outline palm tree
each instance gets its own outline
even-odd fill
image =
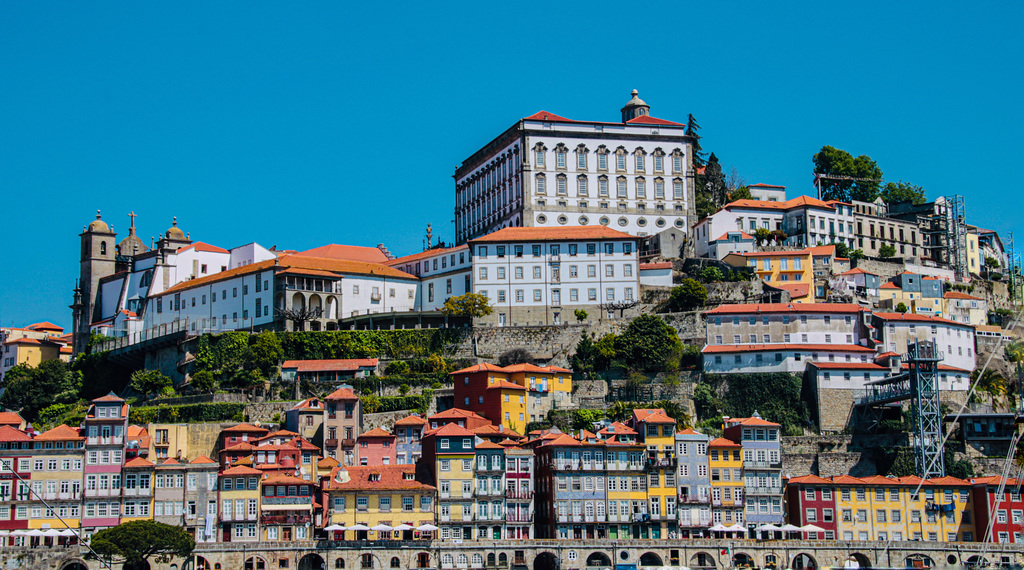
[[[972,381],[977,381],[977,390],[985,392],[989,394],[994,407],[997,400],[1005,397],[1008,393],[1008,384],[1006,379],[996,370],[989,369],[980,374],[978,370],[972,373]]]

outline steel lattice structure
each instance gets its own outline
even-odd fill
[[[970,277],[967,255],[968,257],[966,234],[967,236],[964,199],[962,195],[945,196],[947,221],[946,226],[946,243],[948,250],[948,262],[955,273],[956,281],[965,281]]]
[[[945,470],[942,443],[943,436],[939,392],[937,365],[944,357],[936,349],[933,341],[918,341],[908,345],[908,352],[905,359],[909,366],[911,392],[914,409],[915,439],[914,443],[916,472],[919,476],[926,479],[945,476]]]

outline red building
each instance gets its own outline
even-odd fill
[[[837,530],[835,486],[835,482],[813,475],[807,475],[790,479],[786,488],[786,503],[788,511],[788,522],[796,526],[803,526],[811,524],[825,529],[825,538],[830,540],[836,537]]]
[[[241,423],[221,431],[219,435],[217,449],[219,449],[219,463],[223,468],[227,468],[236,463],[238,459],[251,456],[254,442],[268,434],[268,430],[264,428],[245,423]]]
[[[978,541],[988,541],[1000,543],[1024,544],[1024,504],[1021,494],[1022,481],[1018,479],[1006,479],[1002,494],[998,492],[1002,478],[997,476],[973,478],[973,510],[976,517],[975,526]],[[991,524],[991,536],[984,536],[985,531]]]
[[[31,499],[28,482],[31,478],[32,438],[26,433],[7,425],[0,425],[0,460],[5,466],[0,472],[0,529],[6,530],[28,529],[27,508]],[[12,471],[18,474],[26,482],[22,485]],[[21,517],[16,516],[19,508],[25,511]]]
[[[396,436],[380,428],[376,428],[357,437],[357,447],[360,466],[368,466],[391,465],[397,464],[397,440]]]

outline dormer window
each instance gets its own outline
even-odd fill
[[[369,474],[369,481],[372,482],[379,482],[380,480],[380,474],[378,473],[373,473]]]

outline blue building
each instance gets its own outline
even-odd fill
[[[742,446],[745,502],[745,519],[752,536],[753,529],[764,524],[782,525],[784,521],[783,502],[783,486],[781,476],[781,425],[762,419],[756,411],[751,418],[726,418],[724,422],[724,437]]]
[[[691,429],[685,429],[675,433],[676,456],[678,461],[676,482],[678,490],[678,525],[680,537],[685,538],[708,536],[708,530],[712,524],[710,482],[707,456],[709,437]]]
[[[416,414],[412,414],[395,422],[393,432],[397,439],[396,448],[396,464],[416,464],[422,453],[421,440],[427,424],[426,419]]]

